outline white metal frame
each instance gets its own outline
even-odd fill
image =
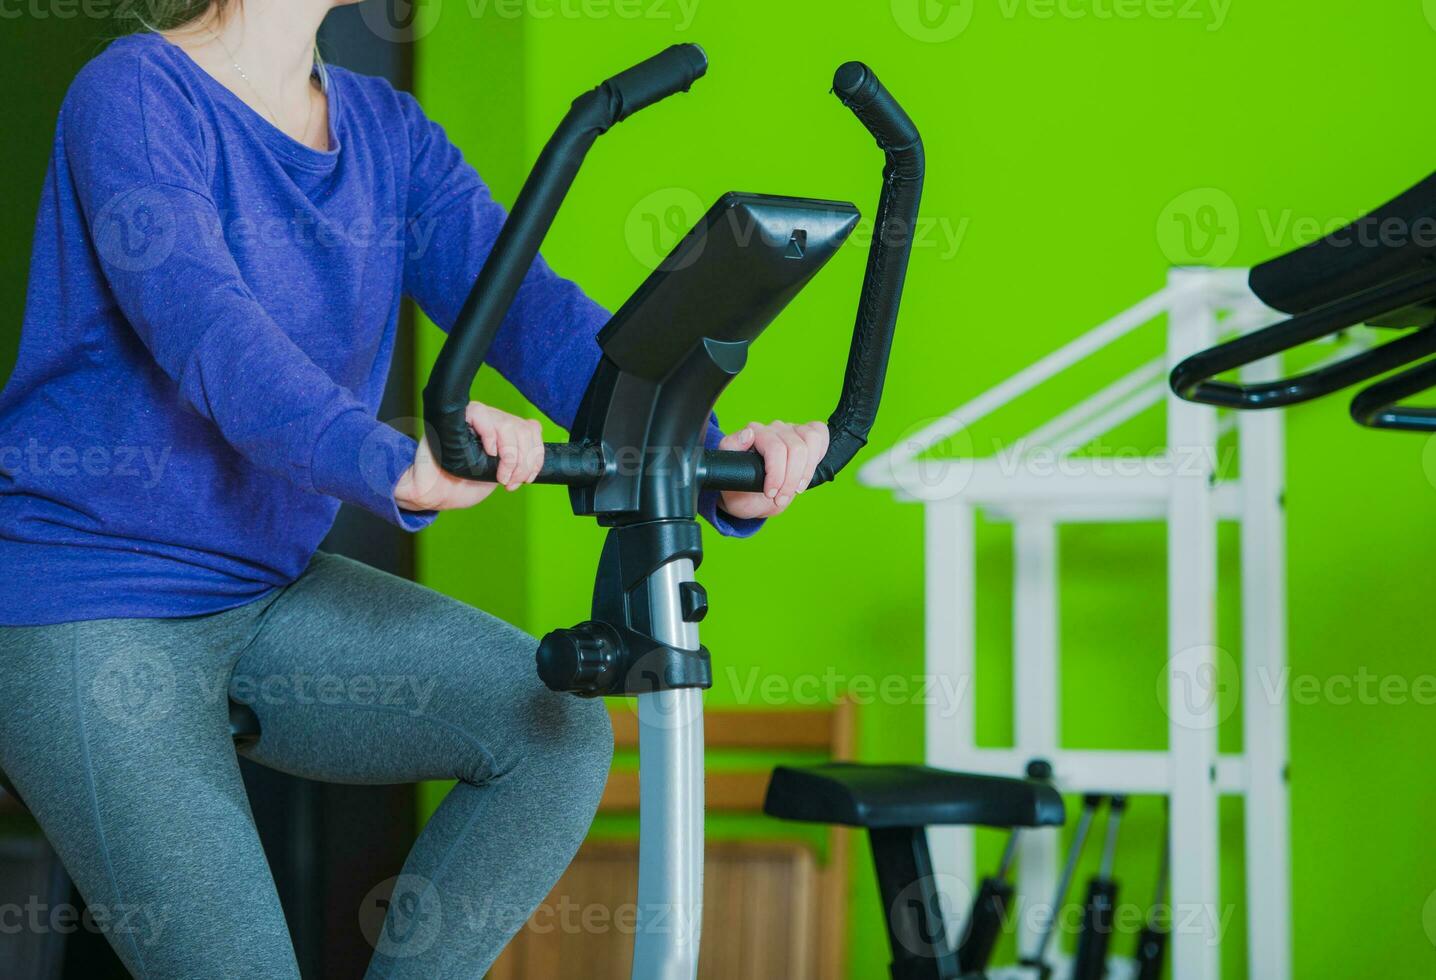
[[[1171,802],[1171,902],[1181,918],[1173,929],[1171,955],[1177,980],[1217,980],[1220,974],[1219,795],[1244,796],[1250,977],[1286,980],[1291,976],[1286,704],[1263,694],[1286,664],[1286,625],[1283,420],[1280,413],[1246,413],[1236,420],[1174,398],[1165,384],[1169,367],[1229,332],[1254,329],[1273,315],[1251,295],[1240,270],[1174,269],[1165,288],[925,428],[864,467],[862,481],[925,507],[926,670],[968,684],[962,703],[927,711],[926,760],[936,767],[1016,776],[1034,758],[1050,760],[1062,791],[1168,795]],[[1168,528],[1169,745],[1166,751],[1075,751],[1060,745],[1058,527],[1066,523],[1164,520]],[[1126,375],[1016,443],[1015,456],[931,461],[923,457],[944,441],[1096,352],[1166,315],[1167,355]],[[975,745],[975,516],[980,512],[1014,526],[1014,748],[986,750]],[[1217,752],[1218,700],[1190,697],[1191,683],[1216,676],[1217,528],[1223,519],[1241,524],[1244,748],[1238,755]],[[1164,401],[1167,409],[1167,453],[1122,473],[1074,454],[1108,431]],[[1024,833],[1019,846],[1018,893],[1044,903],[1055,889],[1061,855],[1056,831]],[[966,883],[976,881],[971,830],[945,829],[931,834],[936,867]],[[1240,480],[1216,482],[1217,440],[1234,428],[1241,458]],[[1011,464],[1039,449],[1062,461],[1061,472],[1034,474]],[[1018,937],[1024,951],[1036,946],[1035,924],[1024,921]]]

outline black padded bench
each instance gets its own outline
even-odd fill
[[[893,961],[891,967],[892,980],[958,980],[964,976],[957,951],[948,940],[926,830],[927,826],[981,826],[1004,829],[1059,826],[1066,820],[1062,796],[1045,782],[952,772],[922,766],[830,763],[809,767],[777,767],[771,779],[763,808],[767,814],[785,820],[861,827],[867,830],[887,919]]]

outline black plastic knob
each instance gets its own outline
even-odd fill
[[[622,644],[617,632],[608,624],[590,621],[568,629],[553,630],[542,639],[536,657],[539,676],[549,689],[562,693],[572,693],[587,697],[595,697],[610,693],[617,679]]]

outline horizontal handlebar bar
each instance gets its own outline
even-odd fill
[[[573,486],[591,486],[596,484],[617,465],[606,461],[602,452],[597,446],[571,443],[544,443],[544,462],[534,482],[539,484]],[[749,492],[763,492],[767,470],[763,458],[757,452],[709,450],[704,452],[698,470],[699,483],[704,490]],[[455,470],[447,470],[456,476],[476,481],[495,482],[501,459],[479,450],[469,462]]]
[[[672,47],[614,77],[575,100],[526,181],[438,357],[423,394],[425,419],[436,437],[436,459],[445,470],[461,476],[475,467],[482,453],[465,417],[471,386],[512,303],[538,255],[540,247],[590,148],[600,135],[633,114],[689,87],[706,72],[707,60],[702,48],[691,43]]]

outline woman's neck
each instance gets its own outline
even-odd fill
[[[327,119],[317,119],[325,100],[313,87],[314,51],[318,29],[331,5],[330,0],[246,0],[241,4],[232,4],[221,14],[211,14],[166,36],[244,101],[294,138],[313,145],[327,141]]]

